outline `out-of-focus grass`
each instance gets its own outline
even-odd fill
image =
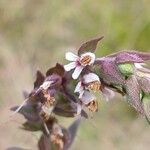
[[[92,1],[88,0],[77,0],[73,1],[67,0],[62,1],[58,0],[15,0],[11,1],[5,0],[1,0],[0,3],[0,103],[1,121],[5,121],[9,115],[8,108],[16,104],[21,103],[22,99],[22,89],[31,89],[36,69],[40,69],[44,72],[49,67],[55,64],[55,62],[64,62],[64,57],[65,51],[75,49],[84,41],[91,38],[103,35],[105,36],[104,40],[99,44],[98,48],[97,55],[101,56],[125,49],[143,50],[147,51],[149,50],[150,28],[150,8],[149,10],[150,0],[124,0],[126,1],[118,0],[96,0]],[[120,98],[116,98],[112,101],[107,103],[100,100],[100,109],[98,114],[94,114],[94,118],[83,122],[74,145],[74,149],[85,149],[89,150],[94,149],[98,150],[101,149],[122,150],[126,149],[141,150],[141,149],[148,150],[150,145],[149,127],[145,120],[138,117],[134,111]],[[22,131],[18,129],[19,124],[15,123],[12,121],[0,127],[0,149],[4,149],[7,147],[17,145],[35,149],[37,139],[33,134]],[[24,122],[19,115],[15,118],[19,123]]]

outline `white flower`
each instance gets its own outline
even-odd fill
[[[78,56],[74,54],[71,52],[67,52],[66,55],[66,59],[70,61],[72,61],[72,62],[64,66],[64,67],[66,71],[71,71],[69,70],[75,69],[72,75],[73,80],[74,79],[77,79],[84,68],[85,67],[88,65],[92,65],[95,61],[95,54],[90,52],[85,53],[80,56]]]
[[[79,98],[82,98],[83,95],[86,90],[91,90],[95,92],[99,90],[100,88],[101,83],[99,78],[96,74],[92,73],[87,73],[89,74],[85,74],[81,80],[77,85],[74,92],[77,93],[79,93]]]

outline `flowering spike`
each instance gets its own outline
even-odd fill
[[[126,96],[128,102],[132,106],[140,113],[145,115],[148,121],[150,122],[150,69],[146,66],[145,61],[150,60],[150,53],[143,53],[132,51],[124,51],[120,52],[104,57],[100,58],[96,58],[94,53],[96,49],[98,42],[104,37],[100,37],[89,41],[82,44],[78,51],[78,55],[74,54],[71,52],[67,52],[65,57],[70,63],[66,65],[62,65],[57,63],[55,67],[49,68],[45,76],[39,71],[37,71],[37,75],[34,84],[34,89],[29,93],[24,93],[25,100],[20,106],[14,107],[10,109],[16,112],[13,114],[20,113],[25,117],[26,121],[23,125],[23,129],[31,131],[42,131],[42,135],[39,141],[38,145],[40,150],[69,150],[75,138],[77,130],[79,126],[81,118],[80,117],[88,118],[87,109],[91,112],[97,112],[98,108],[98,102],[96,98],[95,91],[101,93],[103,97],[107,100],[114,97],[115,93],[119,93],[122,96]],[[79,117],[79,119],[75,120],[72,125],[68,128],[63,127],[58,123],[57,116],[70,117]],[[78,79],[77,81],[72,79]]]

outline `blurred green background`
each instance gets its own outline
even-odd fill
[[[0,0],[0,112],[1,122],[5,121],[11,113],[8,111],[10,107],[22,102],[22,90],[24,89],[31,90],[35,75],[36,70],[41,69],[44,73],[47,68],[54,65],[57,62],[65,62],[64,57],[65,52],[69,50],[73,51],[79,47],[81,43],[89,39],[103,35],[106,37],[98,44],[97,56],[103,56],[120,50],[129,49],[144,51],[149,52],[150,28],[150,0],[73,0]],[[91,119],[87,120],[83,122],[77,135],[76,141],[73,146],[72,150],[92,150],[131,150],[150,150],[150,128],[144,118],[138,116],[130,106],[118,95],[108,103],[99,98],[99,113],[91,115]],[[2,150],[12,146],[19,146],[35,150],[38,138],[38,134],[28,132],[18,129],[24,121],[21,115],[16,115],[16,117],[11,121],[0,126],[0,149]]]

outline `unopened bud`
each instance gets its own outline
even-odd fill
[[[121,73],[125,75],[126,76],[132,75],[134,72],[135,67],[134,64],[124,63],[126,64],[119,64],[118,67]]]

